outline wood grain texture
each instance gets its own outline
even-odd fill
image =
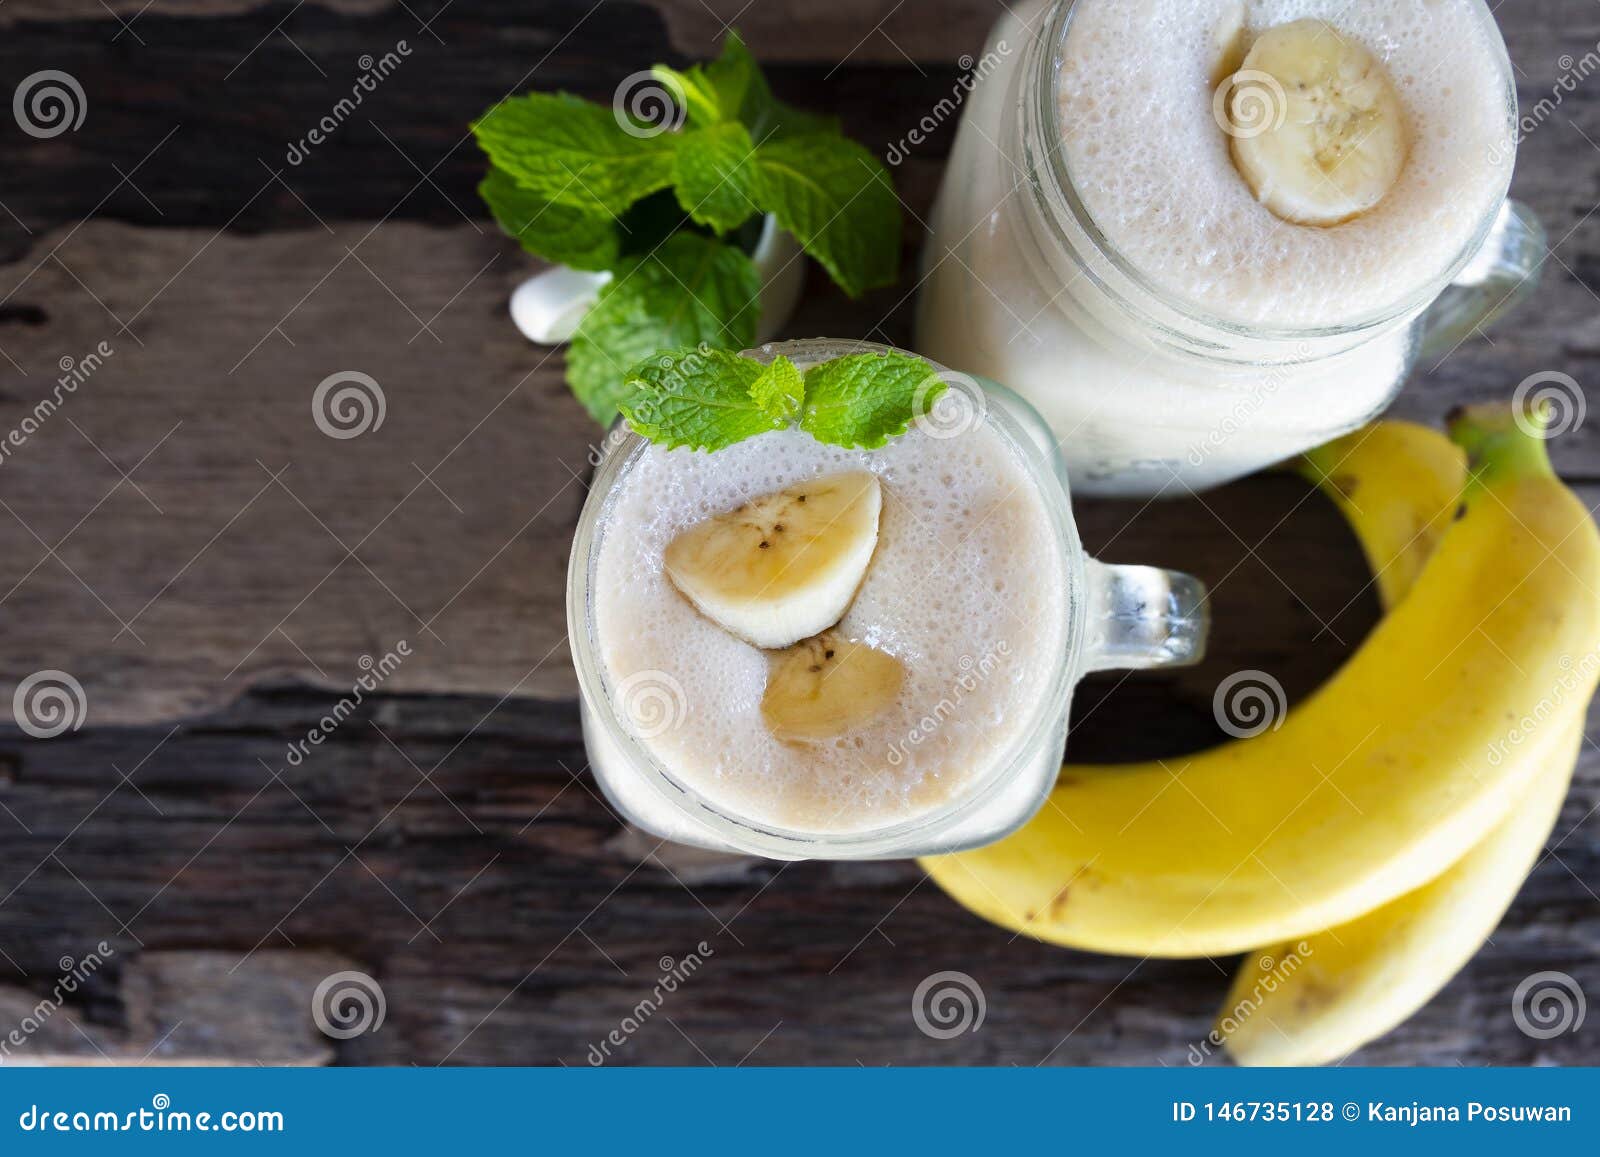
[[[26,1046],[60,1063],[146,1051],[178,1024],[157,1059],[578,1064],[649,995],[663,965],[706,946],[704,969],[614,1050],[609,1063],[1187,1063],[1228,983],[1229,962],[1143,962],[1073,953],[1018,940],[957,910],[908,864],[776,866],[684,854],[620,827],[586,773],[563,637],[562,572],[595,431],[561,385],[560,357],[520,342],[504,319],[508,291],[533,265],[480,219],[467,120],[508,91],[563,87],[601,100],[647,60],[704,57],[742,0],[326,2],[9,0],[0,10],[0,90],[45,67],[70,71],[88,94],[84,127],[51,141],[0,132],[0,428],[11,429],[102,341],[114,351],[0,467],[0,693],[45,666],[80,676],[90,708],[84,729],[50,742],[0,733],[0,1031],[48,994],[60,961],[107,940],[117,960]],[[1316,688],[1369,629],[1377,612],[1358,553],[1330,507],[1294,478],[1263,476],[1184,503],[1079,503],[1085,543],[1108,559],[1184,567],[1212,584],[1217,633],[1208,663],[1184,673],[1091,679],[1074,701],[1073,757],[1093,761],[1180,755],[1218,740],[1209,702],[1219,678],[1247,666],[1273,672],[1296,701]],[[1558,968],[1600,993],[1600,758],[1590,742],[1555,840],[1492,944],[1423,1013],[1357,1058],[1375,1063],[1596,1063],[1600,1041],[1591,1031],[1535,1042],[1511,1022],[1511,990],[1530,972]],[[1557,369],[1587,386],[1600,356],[1600,87],[1581,85],[1524,140],[1515,191],[1543,216],[1554,244],[1537,297],[1512,321],[1417,375],[1395,412],[1433,422],[1459,401],[1504,397],[1531,372]],[[990,0],[756,2],[737,17],[784,97],[840,115],[849,131],[882,152],[951,89],[997,8]],[[915,250],[953,126],[947,124],[893,173],[908,210],[904,286],[851,304],[816,275],[790,332],[907,342]],[[1527,108],[1600,40],[1600,9],[1574,0],[1519,0],[1499,9]],[[337,1043],[308,1032],[304,1005],[317,979],[343,967],[369,971],[388,998],[384,1030]],[[939,969],[965,970],[983,986],[989,1014],[981,1032],[936,1042],[910,1019],[916,984]],[[343,442],[317,431],[310,397],[329,373],[369,373],[385,391],[384,425]],[[414,54],[300,165],[284,154],[353,84],[362,54],[382,54],[406,38]],[[326,743],[295,764],[288,752],[374,659],[404,639],[415,651]],[[1592,422],[1553,443],[1557,465],[1600,503],[1600,444]],[[211,1034],[238,964],[257,1007],[250,1032]]]
[[[44,239],[50,259],[27,277],[26,293],[50,321],[20,330],[8,352],[29,374],[9,377],[0,400],[0,427],[19,429],[41,399],[54,400],[60,358],[104,358],[4,463],[2,591],[10,591],[5,683],[45,666],[79,672],[96,716],[111,721],[166,718],[220,705],[259,679],[294,675],[349,689],[370,661],[405,645],[411,652],[388,679],[390,688],[572,695],[564,625],[564,549],[583,498],[594,429],[569,398],[556,357],[530,348],[507,323],[504,302],[524,266],[493,234],[404,223],[242,237],[94,222]],[[316,405],[318,384],[342,370],[368,374],[341,425],[332,392]]]
[[[357,1009],[343,1009],[316,999],[323,980],[350,971],[355,962],[329,952],[264,949],[242,960],[237,953],[187,950],[142,951],[119,959],[115,949],[102,940],[80,957],[57,960],[58,976],[35,990],[0,985],[0,1023],[23,1034],[21,1040],[0,1033],[0,1058],[6,1063],[64,1066],[153,1065],[215,1066],[240,1065],[318,1066],[334,1057],[330,1038],[319,1030],[312,1009],[319,1005],[336,1031]]]
[[[44,991],[62,954],[78,956],[103,937],[128,961],[147,949],[205,947],[231,966],[273,948],[289,954],[334,946],[379,981],[388,1005],[383,1030],[333,1045],[346,1063],[585,1063],[588,1052],[651,994],[663,964],[699,951],[705,964],[607,1063],[807,1063],[1184,1064],[1228,987],[1231,961],[1140,961],[1070,952],[1021,939],[959,911],[909,863],[704,866],[646,862],[594,793],[573,712],[566,705],[428,696],[389,698],[365,710],[302,767],[284,766],[285,744],[326,708],[326,697],[264,693],[172,734],[97,726],[62,742],[8,742],[0,871],[9,888],[42,862],[0,907],[0,947]],[[1592,993],[1600,978],[1592,881],[1600,867],[1600,840],[1588,816],[1600,802],[1600,761],[1590,747],[1562,816],[1557,849],[1542,862],[1492,943],[1425,1012],[1356,1058],[1370,1063],[1592,1063],[1593,1043],[1584,1031],[1542,1042],[1523,1036],[1510,1017],[1511,990],[1532,970],[1563,969]],[[965,971],[982,985],[989,1012],[982,1030],[944,1042],[925,1037],[911,1018],[912,992],[929,973],[947,969]],[[114,989],[80,1013],[88,1022],[121,1032],[123,998]],[[1166,716],[1142,716],[1137,701],[1097,709],[1147,729]]]

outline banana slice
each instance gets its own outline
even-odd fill
[[[1210,73],[1213,90],[1241,67],[1248,48],[1248,40],[1246,30],[1246,12],[1243,0],[1232,0],[1222,12],[1213,29],[1213,44],[1214,62]]]
[[[1259,200],[1277,216],[1296,225],[1333,226],[1375,208],[1398,179],[1408,155],[1408,139],[1402,102],[1381,64],[1363,47],[1321,20],[1305,19],[1269,29],[1255,40],[1241,66],[1217,92],[1217,109],[1230,136],[1232,160]]]
[[[899,659],[832,630],[808,639],[772,657],[772,665],[761,706],[762,717],[770,732],[782,742],[821,741],[844,735],[871,722],[896,700],[907,673]]]
[[[878,478],[869,472],[850,472],[802,483],[758,498],[688,529],[669,544],[663,558],[670,581],[705,615],[730,632],[761,648],[782,649],[834,626],[845,613],[861,582],[876,547],[882,499]]]

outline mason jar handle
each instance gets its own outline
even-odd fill
[[[1475,329],[1485,327],[1522,302],[1537,286],[1542,265],[1548,251],[1545,231],[1530,207],[1510,199],[1503,204],[1479,252],[1465,266],[1455,280],[1423,315],[1419,359],[1430,360],[1445,357]]]
[[[1199,580],[1180,572],[1141,566],[1106,565],[1090,558],[1086,563],[1088,602],[1085,671],[1138,669],[1193,665],[1203,659],[1210,625],[1207,590]]]

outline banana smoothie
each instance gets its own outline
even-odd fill
[[[1067,557],[1038,484],[1004,440],[982,426],[947,439],[912,429],[879,450],[852,450],[823,444],[798,429],[775,430],[710,454],[650,445],[635,452],[602,513],[589,597],[596,650],[624,726],[670,777],[723,812],[750,823],[804,833],[843,833],[891,827],[949,804],[1026,741],[1041,711],[1067,642]],[[590,727],[585,734],[603,783],[621,773],[602,765],[624,758]]]
[[[918,349],[941,362],[1009,384],[1038,407],[1061,439],[1075,489],[1109,493],[1154,493],[1215,485],[1355,427],[1385,407],[1425,343],[1442,353],[1512,294],[1508,284],[1467,299],[1464,288],[1505,276],[1520,225],[1501,216],[1512,168],[1514,100],[1503,43],[1482,0],[1079,0],[1058,5],[1022,3],[996,27],[988,49],[1006,61],[969,98],[932,223],[918,322]]]

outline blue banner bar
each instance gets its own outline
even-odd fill
[[[1103,1144],[1138,1154],[1159,1143],[1182,1153],[1239,1152],[1238,1145],[1277,1141],[1293,1154],[1408,1151],[1420,1144],[1557,1144],[1563,1152],[1594,1152],[1600,1134],[1600,1070],[1488,1069],[1179,1070],[709,1069],[594,1070],[580,1069],[152,1069],[34,1070],[0,1069],[0,1154],[93,1148],[100,1152],[170,1152],[176,1147],[274,1149],[298,1152],[411,1152],[467,1144],[516,1145],[516,1152],[728,1153],[748,1157],[777,1153],[989,1154],[1002,1146],[1058,1154]]]

